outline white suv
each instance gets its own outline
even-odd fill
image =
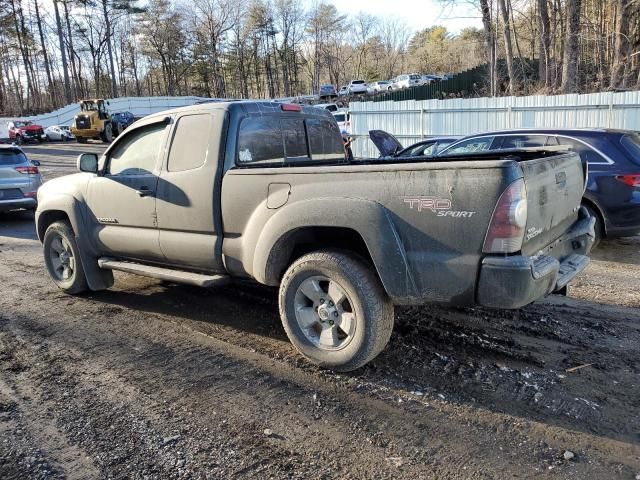
[[[350,94],[366,94],[368,88],[366,82],[363,80],[353,80],[349,83],[348,88],[348,90]]]
[[[397,77],[394,81],[393,86],[394,90],[404,89],[413,87],[418,86],[422,84],[422,80],[420,75],[416,74],[404,74],[406,75],[401,75]]]

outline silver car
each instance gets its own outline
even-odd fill
[[[42,179],[38,167],[41,164],[37,161],[29,161],[23,151],[19,147],[13,146],[4,146],[0,145],[0,211],[19,209],[24,209],[35,210],[37,206],[37,191],[42,184]]]

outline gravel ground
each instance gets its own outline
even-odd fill
[[[208,291],[117,273],[115,286],[108,291],[71,298],[57,290],[47,277],[30,213],[0,213],[0,479],[110,478],[161,479],[171,478],[430,479],[551,478],[640,479],[640,237],[605,242],[594,252],[592,265],[570,288],[569,297],[551,297],[518,311],[426,307],[397,309],[395,330],[388,348],[371,364],[349,375],[329,373],[304,363],[288,342],[279,320],[275,290],[243,283]],[[41,160],[45,179],[72,172],[78,146],[61,144],[26,148],[31,158]],[[80,148],[101,151],[102,145],[92,144]]]

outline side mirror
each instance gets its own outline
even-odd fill
[[[85,153],[79,155],[77,159],[77,166],[78,170],[82,172],[97,173],[98,169],[98,156],[94,153]]]
[[[42,163],[37,160],[31,160],[32,165],[37,166],[35,167],[39,167],[41,164]]]

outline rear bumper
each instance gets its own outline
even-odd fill
[[[593,246],[595,219],[589,216],[585,209],[581,209],[579,219],[568,232],[536,256],[485,257],[482,262],[477,292],[477,303],[482,306],[509,309],[520,308],[564,287],[579,273],[586,268],[589,262],[588,254]]]
[[[0,211],[5,211],[19,209],[32,209],[37,206],[37,202],[35,198],[21,198],[23,199],[4,200],[0,200]]]

